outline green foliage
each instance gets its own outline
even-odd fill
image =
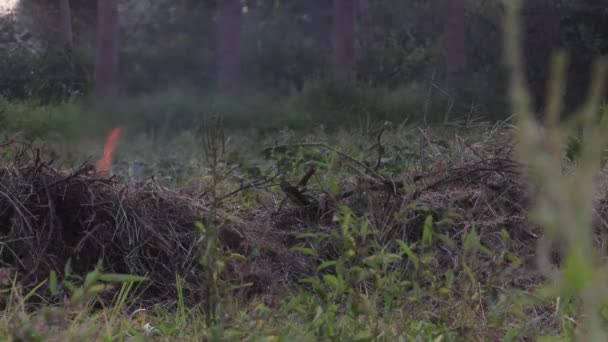
[[[581,142],[578,138],[571,136],[566,143],[566,157],[571,161],[575,161],[579,159],[581,155],[581,149],[582,151]]]
[[[227,202],[208,200],[210,212],[199,226],[205,236],[200,241],[204,246],[200,260],[206,270],[200,284],[208,291],[199,305],[188,305],[185,298],[184,277],[176,276],[177,295],[174,301],[139,311],[139,300],[116,290],[114,303],[123,303],[110,307],[69,307],[49,305],[63,314],[78,309],[79,317],[67,319],[62,331],[70,336],[90,339],[87,331],[98,331],[115,339],[131,336],[143,339],[206,340],[389,340],[469,340],[477,336],[514,338],[529,338],[545,331],[568,337],[578,306],[562,297],[559,315],[548,314],[546,326],[530,320],[526,304],[515,300],[504,289],[516,272],[533,272],[528,268],[520,268],[526,255],[517,254],[518,244],[522,243],[519,229],[510,226],[502,230],[486,230],[482,227],[456,226],[454,215],[437,213],[430,202],[411,201],[401,211],[382,218],[402,222],[414,217],[416,223],[413,230],[391,232],[380,226],[371,213],[356,207],[341,207],[318,230],[310,229],[295,239],[296,232],[280,231],[294,240],[294,258],[306,258],[305,264],[313,266],[298,284],[290,283],[287,289],[273,289],[287,292],[267,303],[265,297],[246,300],[240,295],[249,285],[229,277],[230,267],[241,260],[241,256],[230,253],[217,236],[234,222],[230,214],[246,198],[237,194]],[[335,153],[300,148],[279,148],[269,151],[270,164],[286,155],[281,165],[288,179],[298,179],[307,160],[318,166],[315,185],[332,190],[337,194],[344,191],[342,177],[352,177],[353,173]],[[220,121],[207,121],[191,153],[198,158],[201,150],[213,180],[206,190],[217,198],[231,190],[219,161],[227,158]],[[317,134],[313,138],[340,142],[340,151],[346,151],[362,161],[375,159],[374,145],[375,135],[367,136],[349,133]],[[44,330],[59,324],[43,320],[44,308],[27,314],[17,322],[22,326],[27,326],[32,335],[49,336]],[[397,142],[417,150],[417,136],[405,129],[387,133],[383,141],[388,146]],[[57,294],[72,294],[61,277],[52,274],[45,286]],[[17,334],[17,327],[0,319],[0,333]],[[273,139],[290,141],[295,133],[284,132]],[[518,305],[523,307],[521,318],[513,313]],[[256,206],[261,202],[254,192],[251,205]],[[108,288],[88,286],[93,292]],[[563,326],[557,333],[553,325],[559,323]],[[264,165],[260,173],[274,165]],[[549,311],[553,312],[553,302],[549,301]],[[239,150],[245,149],[245,144],[237,144]],[[573,281],[572,290],[581,284]],[[578,277],[577,272],[571,272],[573,279]],[[199,179],[201,174],[200,168],[195,175]],[[485,243],[492,240],[492,249]],[[102,292],[103,297],[113,293]]]
[[[424,114],[420,109],[424,103],[424,95],[427,89],[419,85],[415,84],[393,89],[367,86],[361,83],[344,83],[338,80],[318,80],[305,83],[302,93],[292,94],[288,99],[285,108],[293,124],[289,127],[309,127],[313,125],[324,124],[329,128],[344,127],[366,127],[381,120],[388,120],[401,123],[406,120],[421,121]],[[442,115],[434,115],[435,119]]]
[[[501,85],[505,75],[501,63],[499,22],[504,11],[498,2],[471,0],[467,2],[467,78],[454,83],[443,71],[442,14],[440,1],[371,1],[370,7],[357,13],[358,27],[358,53],[357,80],[377,91],[381,97],[405,97],[399,109],[413,111],[428,105],[427,94],[438,86],[449,95],[449,99],[441,94],[430,101],[434,109],[426,113],[438,122],[451,107],[451,118],[460,118],[472,112],[494,118],[503,118],[506,114],[505,92]],[[135,15],[138,20],[124,20],[122,35],[129,38],[121,52],[121,74],[122,88],[128,94],[154,94],[168,87],[193,88],[211,90],[215,88],[216,69],[215,19],[216,1],[158,1],[147,3],[147,13],[143,17],[133,4],[124,6],[124,15]],[[327,83],[331,68],[331,6],[325,1],[266,1],[247,2],[247,12],[244,17],[241,54],[242,87],[244,92],[255,89],[253,96],[273,97],[277,94],[288,97],[320,79]],[[94,30],[90,23],[94,22],[95,10],[87,1],[71,1],[77,53],[66,53],[58,48],[56,25],[57,4],[34,0],[20,2],[19,15],[45,46],[55,47],[40,55],[7,50],[3,53],[1,88],[7,99],[26,99],[46,102],[63,100],[75,94],[88,94],[94,59]],[[577,101],[581,97],[592,56],[606,53],[607,45],[602,36],[606,15],[601,6],[578,1],[556,1],[562,26],[561,43],[575,54],[569,75],[577,79],[568,96]],[[275,106],[271,117],[289,117],[290,124],[301,125],[333,113],[335,102],[321,102],[324,107],[302,113],[303,117],[295,117],[297,111]],[[375,95],[366,89],[362,107],[353,102],[354,108],[344,108],[339,114],[353,109],[355,116],[395,116],[393,111],[387,112],[383,101],[376,106],[367,99]],[[255,113],[266,117],[267,107],[256,106]],[[360,94],[347,86],[346,92]],[[399,91],[415,89],[414,94]]]
[[[70,263],[66,264],[63,274],[63,279],[61,283],[58,283],[58,277],[56,273],[52,271],[49,278],[49,286],[51,293],[58,294],[65,288],[71,305],[77,305],[83,302],[89,301],[112,289],[114,284],[142,282],[146,277],[124,274],[103,273],[101,259],[96,268],[92,271],[88,273],[84,279],[72,274]],[[119,299],[124,302],[125,295],[123,294]],[[82,284],[80,287],[76,284]]]
[[[30,103],[0,101],[0,120],[1,132],[10,136],[20,133],[28,140],[47,138],[53,138],[58,136],[65,137],[73,137],[78,136],[85,123],[92,120],[90,111],[75,103],[67,103],[42,106]]]
[[[9,340],[44,341],[55,338],[57,334],[61,334],[65,339],[69,336],[88,339],[94,336],[104,335],[106,339],[110,338],[114,332],[124,327],[124,319],[122,310],[128,305],[127,300],[131,297],[134,284],[145,281],[145,277],[125,274],[113,274],[103,273],[100,261],[95,269],[90,272],[83,278],[72,274],[70,263],[66,264],[60,279],[55,270],[50,273],[49,278],[36,287],[26,295],[21,294],[21,287],[15,281],[8,290],[9,294],[7,298],[12,298],[12,303],[5,303],[2,317],[0,321],[0,339]],[[105,318],[108,325],[105,331],[97,331],[93,325],[74,328],[79,320],[94,311],[94,307],[100,303],[101,297],[111,292],[118,285],[119,289],[115,294],[111,309],[107,312]],[[30,307],[43,290],[44,283],[48,283],[49,289],[53,296],[63,302],[61,307],[45,307],[32,314]],[[60,330],[53,326],[60,322],[68,322],[74,320]],[[94,318],[89,322],[95,322]]]
[[[88,66],[78,54],[67,51],[50,49],[40,54],[34,54],[26,51],[5,49],[0,51],[0,91],[0,97],[12,101],[27,101],[44,104],[60,102],[84,96],[88,92],[90,85],[90,70]]]
[[[532,278],[531,284],[520,284],[516,272],[535,272],[529,265],[528,255],[516,255],[517,245],[534,241],[517,235],[534,233],[513,226],[489,232],[477,224],[477,217],[457,226],[450,213],[438,213],[430,203],[410,197],[381,219],[419,222],[419,228],[396,235],[379,224],[375,212],[341,206],[315,230],[298,235],[292,251],[316,266],[279,300],[260,298],[245,302],[236,293],[247,285],[225,277],[230,264],[243,257],[223,248],[219,235],[231,223],[221,200],[224,177],[221,163],[228,159],[236,164],[241,156],[225,155],[222,121],[207,122],[197,149],[204,149],[204,158],[211,176],[208,222],[196,224],[202,233],[205,297],[200,306],[187,307],[181,277],[176,275],[177,298],[173,304],[154,307],[142,313],[131,294],[133,284],[146,281],[139,276],[104,274],[100,266],[82,278],[71,276],[69,263],[61,276],[53,271],[47,281],[23,295],[15,278],[8,289],[2,288],[4,311],[0,318],[0,339],[43,340],[47,337],[63,340],[120,339],[328,341],[420,340],[431,341],[484,339],[510,341],[525,339],[550,340],[605,340],[607,302],[604,251],[597,249],[591,238],[595,175],[599,172],[607,122],[597,119],[602,79],[597,79],[580,117],[571,125],[558,124],[561,94],[552,93],[548,111],[548,130],[541,130],[531,114],[516,55],[511,55],[510,65],[514,78],[512,93],[518,120],[518,157],[526,166],[532,194],[536,194],[532,219],[545,229],[537,252],[543,279]],[[429,111],[421,110],[428,87],[412,81],[408,86],[378,87],[320,79],[304,82],[302,91],[280,96],[275,92],[249,92],[238,101],[205,96],[193,91],[164,91],[129,101],[115,114],[135,130],[156,137],[193,127],[211,114],[223,114],[227,127],[267,128],[283,125],[302,127],[321,122],[334,127],[356,126],[381,118],[400,120],[406,115],[433,120],[444,119],[445,100],[432,99]],[[22,131],[28,137],[46,138],[52,134],[73,135],[83,126],[85,109],[76,103],[41,107],[3,101],[2,125],[7,132]],[[329,198],[343,191],[341,177],[354,177],[334,153],[275,147],[266,150],[267,164],[276,164],[282,174],[297,179],[307,161],[319,167],[316,184]],[[401,52],[396,48],[377,58],[399,65],[398,75],[411,75],[419,63],[425,65],[433,54],[425,50]],[[376,157],[362,136],[327,135],[323,132],[309,139],[342,141],[343,147],[363,163]],[[421,147],[399,130],[387,148],[404,154],[440,145]],[[446,143],[446,157],[436,150],[430,152],[440,160],[415,159],[422,170],[452,161],[452,151]],[[263,201],[248,192],[230,204],[237,212]],[[481,81],[454,92],[468,100],[489,84]],[[39,302],[38,292],[47,289],[57,298],[66,298],[66,304],[52,305]],[[563,264],[553,265],[548,245],[562,243]],[[402,159],[395,168],[380,169],[406,179],[410,176]],[[110,307],[104,307],[98,299],[110,294],[114,284],[121,284]],[[262,65],[250,74],[261,75],[273,65]],[[407,145],[404,152],[392,145],[395,140]],[[275,63],[297,57],[286,52]],[[569,169],[563,169],[564,155],[570,159]],[[145,82],[143,78],[133,81],[134,88]],[[607,68],[599,66],[596,75],[603,75]],[[387,79],[389,73],[369,76]],[[322,69],[314,60],[311,69]],[[293,238],[293,232],[280,232]],[[262,166],[254,174],[263,174]],[[515,291],[514,284],[524,291]]]
[[[311,320],[316,338],[332,340],[374,340],[380,337],[438,340],[455,338],[453,334],[443,327],[423,322],[411,321],[402,328],[395,329],[390,322],[398,322],[408,316],[399,309],[404,305],[412,305],[421,298],[423,285],[433,277],[431,273],[418,268],[420,264],[420,258],[412,248],[402,241],[383,243],[377,230],[370,226],[370,222],[365,217],[357,217],[348,207],[342,207],[334,219],[339,223],[340,229],[325,233],[304,234],[299,237],[312,247],[295,247],[294,250],[319,260],[316,277],[303,279],[302,282],[310,286],[310,290],[304,290],[287,304],[288,314],[304,314],[303,320]],[[318,252],[330,242],[339,246],[335,259],[325,260]],[[407,272],[403,263],[410,261],[414,266],[414,272]],[[448,288],[441,287],[440,293],[449,293]],[[352,320],[357,317],[366,317],[366,320]],[[378,319],[389,324],[378,325]],[[423,261],[425,270],[431,265]]]
[[[322,125],[333,131],[340,128],[367,127],[380,119],[402,122],[409,119],[413,121],[422,121],[423,114],[420,109],[425,88],[418,86],[411,86],[390,90],[382,88],[373,88],[358,84],[343,84],[337,81],[316,81],[305,83],[302,93],[293,93],[287,96],[280,96],[271,92],[257,91],[244,91],[225,98],[188,89],[175,88],[133,98],[119,103],[116,116],[121,123],[131,128],[135,132],[141,132],[153,137],[166,137],[197,126],[206,116],[222,114],[226,128],[255,129],[263,131],[275,130],[286,126],[293,129],[308,131]],[[429,121],[433,122],[443,118],[444,106],[429,114]]]

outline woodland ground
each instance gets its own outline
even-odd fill
[[[516,1],[506,2],[505,59],[509,79],[509,106],[480,108],[486,113],[516,112],[516,129],[507,123],[487,124],[474,121],[479,109],[472,107],[464,123],[428,128],[427,123],[453,121],[442,101],[428,101],[426,87],[370,90],[319,83],[290,98],[278,100],[254,96],[246,102],[222,104],[217,112],[226,113],[226,125],[211,119],[196,130],[191,128],[210,104],[195,93],[141,98],[116,117],[103,116],[105,124],[124,119],[128,125],[114,164],[114,177],[109,177],[90,167],[101,154],[102,137],[109,129],[73,103],[46,106],[0,101],[0,130],[11,133],[0,145],[0,340],[17,341],[146,340],[231,341],[605,341],[608,323],[608,273],[605,268],[608,222],[606,159],[608,116],[603,87],[608,66],[599,62],[594,68],[588,96],[577,114],[562,123],[565,56],[554,59],[542,130],[533,119],[524,75]],[[325,118],[333,130],[320,129],[307,133],[263,127],[273,117],[284,126],[307,128]],[[422,107],[417,117],[425,125],[377,124],[370,119],[397,119]],[[257,123],[262,131],[232,130],[241,122]],[[86,124],[95,134],[87,140],[80,130]]]
[[[3,145],[0,175],[0,229],[2,233],[0,337],[17,341],[116,340],[405,341],[531,340],[545,335],[571,340],[578,328],[579,300],[541,291],[549,283],[535,257],[543,230],[528,218],[533,197],[514,155],[513,129],[507,124],[476,123],[431,129],[385,124],[370,129],[304,134],[286,130],[264,136],[254,132],[224,131],[221,123],[211,120],[200,131],[187,132],[163,141],[127,134],[118,147],[113,178],[106,179],[81,163],[91,154],[99,154],[102,142],[51,138],[25,145],[18,138]],[[606,244],[608,212],[604,201],[606,181],[601,176],[593,224],[596,245]],[[555,248],[548,263],[559,265],[563,256]],[[564,159],[565,171],[574,164]]]

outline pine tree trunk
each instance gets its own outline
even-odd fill
[[[529,85],[535,104],[535,108],[538,113],[542,112],[544,106],[547,83],[549,77],[551,56],[555,50],[559,47],[561,39],[560,34],[561,29],[559,11],[552,0],[535,0],[527,2],[524,11],[524,15],[526,30],[526,34],[524,39],[527,74]]]
[[[243,22],[243,17],[242,8],[240,0],[220,0],[218,7],[217,32],[218,62],[218,88],[221,93],[226,93],[231,91],[240,84],[240,64],[241,34]]]
[[[372,25],[371,21],[371,6],[369,0],[359,0],[358,6],[359,16],[358,14],[359,22],[359,36],[360,44],[363,49],[368,49],[371,45],[372,34],[371,29]]]
[[[118,13],[117,0],[97,0],[97,7],[98,16],[97,25],[96,47],[95,82],[95,93],[98,98],[105,98],[114,96],[117,92],[118,78],[119,37],[118,22]]]
[[[466,32],[465,9],[465,0],[444,0],[443,16],[444,28],[444,47],[446,70],[449,75],[455,75],[465,70],[466,66]]]
[[[71,13],[70,0],[59,0],[60,27],[64,42],[68,48],[71,48],[73,44],[72,18]]]
[[[353,77],[356,64],[355,47],[355,0],[334,0],[333,5],[333,57],[334,69],[336,76],[349,79]]]

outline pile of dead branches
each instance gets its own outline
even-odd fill
[[[32,288],[46,279],[51,271],[61,272],[69,261],[74,273],[82,275],[93,270],[98,261],[103,260],[103,271],[146,276],[147,296],[162,300],[174,295],[176,275],[181,275],[190,292],[200,285],[202,271],[199,264],[201,232],[194,226],[196,222],[205,220],[206,208],[204,203],[157,185],[153,180],[128,185],[97,175],[87,163],[70,172],[56,170],[51,164],[38,158],[28,158],[20,154],[15,160],[0,168],[0,267],[16,273],[21,284],[26,288]]]
[[[174,300],[177,296],[176,278],[181,277],[182,293],[189,303],[199,302],[207,289],[205,269],[200,262],[209,237],[197,227],[197,221],[207,225],[212,220],[212,199],[188,190],[178,191],[161,186],[152,178],[137,182],[125,182],[96,172],[92,165],[85,163],[73,170],[58,170],[27,144],[9,143],[1,147],[8,147],[17,153],[2,153],[5,161],[0,168],[0,271],[11,278],[4,285],[10,285],[13,275],[27,292],[47,280],[52,270],[61,276],[68,262],[73,274],[83,277],[102,261],[103,272],[145,276],[146,280],[136,292],[142,300],[155,303]],[[270,235],[260,235],[258,228],[265,225],[264,217],[253,211],[233,213],[222,211],[218,239],[225,252],[242,254],[245,258],[230,263],[222,276],[225,280],[249,284],[240,293],[247,296],[275,293],[279,286],[272,286],[284,279],[284,270],[302,261],[296,254]],[[51,295],[41,288],[37,294],[42,296]],[[232,221],[225,217],[237,215]]]
[[[421,240],[424,221],[430,215],[436,223],[434,228],[460,245],[470,230],[476,230],[484,244],[490,248],[501,248],[500,230],[507,230],[523,257],[533,256],[538,230],[526,219],[531,199],[520,175],[519,165],[512,158],[511,143],[497,142],[473,146],[465,145],[448,147],[459,152],[455,157],[419,156],[425,166],[407,170],[400,174],[385,175],[379,164],[373,167],[324,144],[308,144],[297,148],[332,149],[360,173],[340,182],[338,193],[310,185],[318,170],[312,166],[296,181],[281,180],[282,201],[276,201],[277,192],[265,192],[274,200],[249,209],[226,206],[218,215],[223,216],[219,237],[224,249],[246,257],[229,265],[226,277],[248,285],[247,295],[267,294],[284,284],[296,286],[301,278],[315,276],[317,262],[336,258],[338,241],[328,241],[316,260],[297,253],[292,248],[308,244],[297,235],[341,229],[334,218],[345,205],[357,215],[366,219],[383,245],[398,239],[413,246]],[[0,168],[0,268],[13,270],[25,287],[31,288],[46,280],[52,270],[61,273],[68,260],[76,273],[85,275],[102,259],[105,272],[147,276],[144,295],[157,301],[176,297],[176,276],[182,277],[185,295],[196,301],[204,289],[205,270],[200,263],[206,237],[196,226],[196,222],[209,222],[211,200],[207,197],[164,188],[152,179],[134,183],[126,183],[98,175],[86,164],[72,171],[59,171],[33,153],[29,159],[19,155]],[[439,258],[448,267],[459,252],[442,248]]]
[[[285,232],[283,241],[290,246],[309,246],[300,240],[285,238],[304,233],[324,233],[331,229],[339,229],[339,223],[331,221],[341,206],[347,206],[357,215],[366,219],[377,235],[381,245],[389,246],[392,241],[400,240],[412,245],[418,245],[422,239],[424,221],[429,216],[433,217],[434,230],[450,239],[455,244],[450,246],[438,244],[437,259],[448,268],[457,264],[465,238],[471,231],[475,231],[482,243],[491,250],[505,250],[503,235],[505,231],[513,239],[513,251],[526,262],[533,262],[537,238],[542,235],[539,227],[529,221],[528,214],[532,201],[530,192],[521,174],[521,167],[514,159],[512,143],[507,138],[470,146],[462,140],[455,139],[449,147],[434,146],[425,148],[431,155],[419,155],[420,165],[397,175],[385,175],[377,163],[375,167],[344,154],[325,144],[308,144],[289,146],[295,148],[331,149],[354,169],[358,169],[361,173],[342,182],[338,194],[332,194],[329,190],[307,185],[316,170],[310,169],[301,180],[291,183],[283,182],[281,187],[289,204],[273,216],[273,232]],[[338,253],[335,243],[330,241],[321,251],[320,260],[332,260]],[[487,267],[492,267],[492,260],[488,260]]]

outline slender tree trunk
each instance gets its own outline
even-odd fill
[[[68,48],[71,48],[73,44],[72,18],[71,13],[70,0],[59,0],[59,4],[60,26],[64,42]]]
[[[118,69],[119,47],[118,13],[117,0],[97,0],[97,27],[96,46],[95,83],[95,93],[98,98],[106,98],[116,95],[118,84]]]
[[[334,0],[333,5],[333,60],[335,73],[338,77],[353,78],[356,64],[355,45],[355,0]]]
[[[369,0],[359,0],[358,4],[359,30],[359,37],[361,48],[365,50],[371,46],[371,39],[372,35],[371,30],[371,6]]]
[[[218,88],[221,93],[228,93],[238,86],[240,81],[240,61],[241,35],[243,20],[242,6],[240,0],[220,0],[218,7],[217,30],[218,64]]]
[[[537,113],[541,113],[544,106],[547,82],[550,70],[550,62],[553,52],[559,47],[561,39],[560,34],[560,15],[559,11],[552,0],[536,0],[527,2],[524,11],[524,15],[526,30],[526,34],[524,38],[527,76],[531,92],[534,100]]]
[[[443,14],[444,30],[444,47],[446,70],[449,75],[457,74],[465,70],[467,65],[466,60],[466,39],[465,0],[444,0]]]

